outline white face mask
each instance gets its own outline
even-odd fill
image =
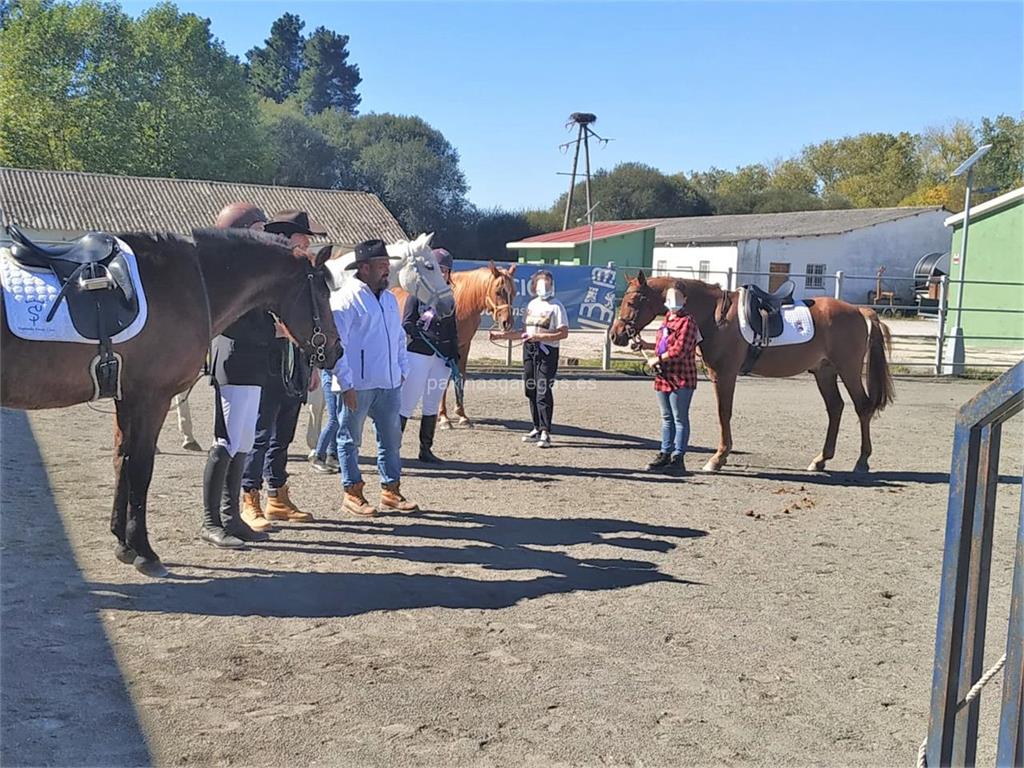
[[[552,297],[554,293],[549,281],[545,278],[540,278],[536,284],[536,295],[543,299],[548,299]]]
[[[681,293],[681,292],[674,288],[669,288],[666,294],[665,306],[670,311],[677,311],[683,309],[685,306],[685,299]]]

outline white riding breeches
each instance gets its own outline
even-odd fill
[[[241,453],[248,453],[253,449],[261,396],[260,386],[242,385],[221,385],[217,387],[220,396],[219,403],[224,430],[216,429],[216,443],[226,448],[231,456]]]
[[[424,355],[412,352],[408,354],[409,366],[409,373],[402,387],[402,399],[400,415],[406,418],[410,418],[422,398],[422,414],[428,416],[437,415],[446,386],[450,376],[450,372],[443,359],[436,355]]]

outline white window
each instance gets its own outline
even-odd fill
[[[667,260],[659,260],[656,264],[655,269],[655,274],[660,275],[667,273]]]
[[[826,264],[808,264],[806,269],[805,286],[806,289],[824,289],[824,277],[826,270]]]
[[[709,276],[710,270],[710,261],[706,260],[700,260],[698,268],[698,279],[706,282]]]

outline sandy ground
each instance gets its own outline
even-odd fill
[[[341,514],[338,477],[315,475],[295,459],[292,496],[317,516],[317,523],[283,527],[273,541],[241,553],[218,552],[196,540],[202,455],[181,451],[172,419],[164,430],[151,493],[151,540],[177,578],[151,582],[113,559],[108,523],[111,495],[110,416],[82,407],[30,415],[4,411],[2,426],[2,763],[6,765],[422,765],[543,766],[566,765],[909,765],[926,730],[953,420],[956,408],[979,390],[977,382],[900,381],[897,403],[876,422],[871,476],[846,475],[857,455],[855,419],[844,422],[833,474],[803,472],[823,438],[825,415],[811,380],[743,380],[734,425],[738,452],[726,473],[678,480],[645,473],[658,423],[650,382],[640,379],[566,380],[557,397],[555,446],[547,452],[521,442],[526,408],[517,381],[494,378],[473,382],[468,406],[480,425],[439,435],[437,452],[451,461],[439,470],[408,464],[403,487],[427,512],[363,521]],[[997,659],[1004,646],[1023,444],[1019,419],[1005,428],[986,661]],[[711,387],[703,382],[693,403],[693,465],[699,465],[717,439]],[[983,695],[980,764],[993,758],[1000,683]],[[198,425],[210,424],[210,390],[200,384],[192,397]]]

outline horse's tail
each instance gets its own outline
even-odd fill
[[[870,327],[867,357],[867,390],[871,415],[876,416],[889,404],[893,402],[895,396],[894,385],[888,361],[888,355],[891,355],[891,333],[887,325],[881,322],[876,312],[870,309],[860,309]]]

